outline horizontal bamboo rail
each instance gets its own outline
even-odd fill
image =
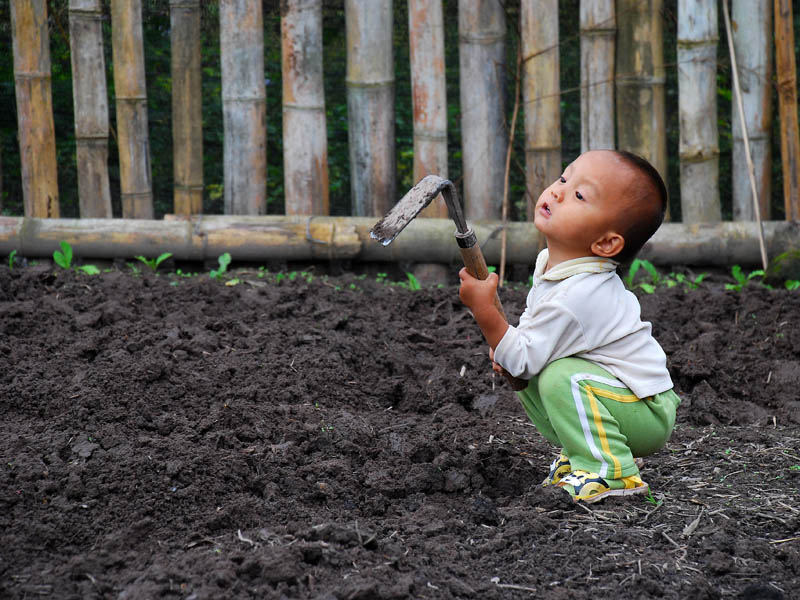
[[[451,219],[415,219],[390,246],[382,246],[370,238],[369,231],[375,224],[375,217],[195,215],[189,219],[173,217],[163,220],[121,219],[45,219],[26,217],[0,217],[0,257],[15,250],[24,257],[49,257],[65,240],[71,245],[76,256],[87,258],[126,258],[142,255],[154,257],[170,251],[178,260],[208,260],[227,252],[237,261],[295,261],[350,260],[374,262],[432,262],[458,264],[461,256],[454,238],[454,225]],[[740,221],[701,225],[697,224],[665,223],[643,249],[639,256],[656,264],[702,266],[758,265],[760,261],[757,223]],[[538,250],[538,235],[532,222],[510,222],[507,231],[507,263],[531,264]],[[800,222],[770,221],[764,223],[765,242],[771,256],[797,248],[800,237]],[[471,221],[488,264],[499,264],[501,221]]]

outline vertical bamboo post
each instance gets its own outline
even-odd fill
[[[681,205],[683,221],[687,223],[707,223],[721,221],[721,213],[718,180],[718,149],[716,60],[718,36],[717,0],[678,0],[678,38],[677,45],[680,139],[679,145]]]
[[[800,220],[800,136],[798,122],[798,97],[792,6],[791,0],[774,0],[776,67],[781,128],[781,146],[783,181],[785,211],[787,220]]]
[[[263,14],[261,2],[249,0],[220,0],[219,6],[224,145],[223,155],[224,167],[224,209],[226,214],[257,215],[266,213],[267,158],[266,153],[266,92],[264,72]]]
[[[476,219],[499,219],[501,214],[504,174],[504,165],[508,136],[505,127],[505,48],[506,26],[504,8],[498,0],[458,0],[459,28],[460,98],[462,138],[463,173],[463,191],[466,216]]]
[[[761,217],[765,219],[770,219],[771,167],[772,88],[771,84],[773,71],[771,46],[772,22],[772,0],[732,0],[733,40],[742,92],[742,103],[754,170]],[[732,133],[733,137],[732,176],[733,219],[751,221],[755,218],[741,123],[735,102],[732,106]]]
[[[614,0],[580,0],[581,93],[581,152],[596,149],[615,149],[614,112],[614,74],[616,23]]]
[[[59,218],[59,208],[54,123],[53,119],[47,5],[46,0],[11,0],[12,41],[22,181],[24,212],[28,217]]]
[[[523,102],[525,133],[526,193],[527,218],[532,221],[535,202],[542,191],[560,176],[562,168],[561,149],[559,60],[558,0],[522,0],[520,7],[522,56],[523,62]]]
[[[141,218],[148,219],[154,216],[149,140],[141,7],[141,0],[111,0],[112,37],[112,52],[116,98],[117,136],[119,151],[122,218]]]
[[[347,73],[346,77],[348,109],[352,212],[353,216],[378,216],[386,213],[394,203],[396,192],[396,177],[394,123],[394,77],[392,40],[393,14],[392,0],[345,0],[347,51]]]
[[[618,148],[636,153],[649,160],[665,180],[667,175],[666,133],[665,128],[665,76],[663,52],[663,29],[662,0],[616,0],[617,32],[616,63],[616,103]]]
[[[430,174],[435,174],[448,179],[446,82],[445,75],[444,29],[442,0],[408,0],[411,88],[413,108],[414,155],[413,178],[415,182]],[[449,214],[441,196],[429,205],[422,213],[423,217],[446,218]]]
[[[281,6],[283,122],[283,147],[285,210],[286,215],[329,215],[329,196],[325,102],[323,82],[322,0],[287,0]]]
[[[85,218],[112,218],[112,211],[108,171],[108,102],[102,32],[102,0],[69,0],[69,13],[70,48],[72,72],[80,217]]]
[[[201,27],[200,0],[170,0],[170,32],[171,54],[173,159],[174,185],[173,193],[174,213],[182,215],[200,214],[203,210],[203,153],[202,130]]]

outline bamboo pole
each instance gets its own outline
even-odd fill
[[[520,7],[521,39],[523,58],[523,84],[522,89],[525,132],[526,196],[527,218],[532,222],[535,203],[542,191],[560,176],[562,170],[561,147],[559,63],[558,0],[522,0]]]
[[[744,146],[747,170],[751,185],[752,201],[757,224],[759,228],[759,239],[763,270],[767,271],[768,263],[766,249],[763,237],[763,229],[753,162],[750,150],[749,137],[745,126],[741,131]],[[723,12],[732,70],[733,85],[740,126],[745,122],[745,118],[741,87],[739,81],[737,59],[734,47],[731,21],[728,6],[728,0],[722,0]]]
[[[24,210],[26,216],[58,218],[59,214],[59,202],[54,125],[52,103],[48,23],[46,0],[11,0],[12,42],[14,69]]]
[[[264,73],[264,52],[262,3],[249,0],[220,0],[219,6],[224,145],[224,209],[226,214],[257,215],[266,213],[267,156],[266,137],[266,91]]]
[[[116,97],[117,135],[119,150],[121,197],[123,218],[154,218],[148,125],[147,102],[144,60],[141,0],[111,0],[112,40],[112,53],[114,68],[114,80]]]
[[[385,214],[394,203],[396,192],[396,177],[394,123],[394,77],[392,40],[393,12],[391,0],[345,0],[347,51],[347,67],[348,137],[350,152],[352,214],[362,216],[379,216]]]
[[[430,174],[435,174],[448,179],[447,112],[444,41],[444,28],[442,0],[408,0],[411,88],[413,108],[414,155],[413,178],[415,182]],[[440,196],[421,213],[422,217],[443,218],[449,216],[443,200]]]
[[[580,0],[581,89],[581,151],[615,148],[614,111],[614,76],[616,21],[614,0]]]
[[[69,0],[69,13],[70,49],[72,72],[80,216],[86,218],[112,218],[112,210],[108,170],[108,101],[102,31],[102,0]]]
[[[718,146],[716,60],[718,36],[718,23],[717,0],[678,0],[678,37],[677,48],[678,70],[680,138],[679,147],[682,221],[689,223],[715,222],[721,220],[721,211],[719,193],[719,150]]]
[[[460,96],[463,168],[463,192],[466,217],[476,219],[500,217],[503,188],[504,162],[508,138],[505,126],[505,47],[506,25],[503,5],[496,0],[458,0],[459,30]]]
[[[667,179],[667,159],[666,148],[663,40],[663,29],[662,0],[616,0],[617,32],[616,63],[616,102],[618,147],[623,150],[631,151],[649,160],[665,180]]]
[[[779,110],[781,126],[781,148],[785,212],[787,220],[800,220],[800,135],[798,123],[798,96],[792,6],[791,0],[775,0],[774,5],[776,60],[776,71],[778,88]]]
[[[771,175],[772,82],[773,72],[771,44],[772,30],[772,0],[732,0],[732,10],[734,51],[738,65],[737,73],[741,84],[745,126],[749,139],[761,218],[770,219]],[[742,125],[736,105],[732,109],[732,129],[733,141],[732,164],[732,199],[734,220],[756,220],[748,171]]]
[[[281,21],[282,43],[283,135],[283,150],[285,205],[286,214],[324,215],[329,213],[329,191],[325,102],[323,81],[322,0],[288,0],[282,4],[282,17]]]
[[[200,0],[170,0],[170,30],[171,52],[173,161],[174,181],[173,200],[175,213],[189,215],[203,212],[203,154],[202,123],[201,26]]]
[[[188,217],[159,220],[116,219],[45,219],[25,217],[0,217],[0,256],[7,256],[13,250],[26,257],[50,257],[63,239],[71,245],[76,256],[86,258],[128,258],[139,255],[154,256],[170,251],[179,260],[209,260],[229,251],[236,261],[290,260],[295,261],[353,260],[372,262],[399,262],[432,261],[448,264],[461,263],[461,256],[453,237],[452,219],[417,219],[391,245],[383,246],[370,238],[369,232],[376,222],[373,217],[342,217],[195,215]],[[712,224],[665,223],[647,243],[639,256],[659,265],[688,265],[728,267],[732,264],[755,267],[760,262],[757,223],[728,221]],[[532,222],[508,222],[507,255],[510,263],[527,263],[538,248],[538,234]],[[765,241],[772,256],[797,248],[800,226],[797,222],[772,221],[764,223]],[[496,264],[500,254],[499,231],[503,224],[499,221],[471,221],[487,263]]]

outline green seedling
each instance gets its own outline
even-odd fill
[[[385,283],[387,279],[388,275],[388,274],[384,272],[380,272],[376,274],[376,282],[379,283]]]
[[[795,290],[800,289],[800,280],[786,280],[784,285],[787,290],[791,291]]]
[[[8,257],[8,261],[9,269],[12,271],[15,263],[15,258],[17,254],[17,250],[12,250]]]
[[[224,252],[218,259],[219,269],[212,269],[210,272],[210,276],[212,279],[221,280],[223,276],[227,271],[229,265],[231,261],[231,256],[228,252]]]
[[[422,288],[417,278],[411,273],[407,271],[406,275],[408,280],[408,288],[413,291],[417,291],[422,289]]]
[[[146,265],[155,273],[161,263],[171,257],[173,253],[166,252],[168,253],[163,253],[154,259],[150,259],[140,255],[135,257],[136,259],[140,261]]]
[[[731,273],[736,283],[731,283],[725,284],[725,290],[734,290],[738,292],[742,291],[742,289],[748,285],[751,280],[757,277],[764,277],[765,273],[764,270],[760,269],[755,270],[746,275],[738,264],[732,267]]]
[[[661,276],[653,264],[649,261],[637,258],[633,260],[629,268],[628,273],[623,279],[627,287],[632,290],[638,288],[649,294],[654,293],[657,286],[661,281]],[[650,277],[650,281],[646,282],[634,283],[636,275],[640,269],[644,269]]]
[[[72,267],[73,251],[69,243],[65,241],[60,242],[61,251],[54,251],[53,255],[53,259],[56,264],[63,269],[67,270]]]
[[[708,275],[708,273],[703,273],[692,279],[681,273],[671,273],[668,282],[674,277],[675,282],[684,286],[688,290],[696,290],[702,282]],[[670,288],[673,286],[668,284]]]
[[[663,499],[656,499],[653,494],[652,490],[648,490],[648,494],[644,498],[648,503],[657,508],[663,503]]]
[[[67,270],[72,269],[73,251],[69,243],[65,241],[60,242],[61,251],[55,251],[53,254],[53,259],[56,264],[63,269]],[[74,269],[89,275],[95,275],[100,273],[100,270],[94,265],[84,265],[75,267]]]

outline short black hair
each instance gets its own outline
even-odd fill
[[[668,195],[665,183],[657,169],[646,159],[629,151],[621,150],[611,150],[625,164],[632,168],[635,173],[634,180],[630,185],[629,192],[632,197],[636,208],[635,215],[621,232],[625,241],[623,249],[612,258],[622,264],[632,261],[644,245],[652,236],[663,222],[668,202]]]

